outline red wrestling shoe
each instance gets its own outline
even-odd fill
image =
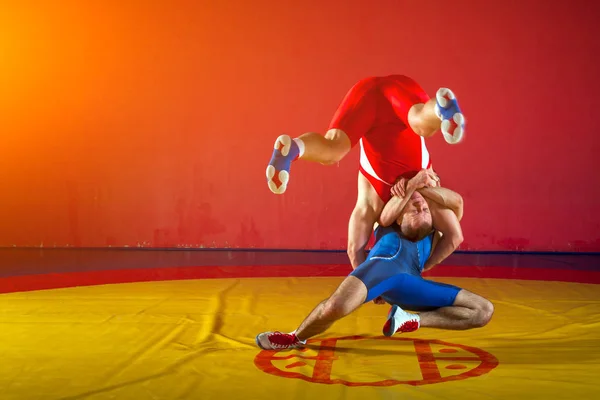
[[[282,333],[277,331],[275,332],[267,332],[261,333],[257,335],[255,340],[257,345],[264,350],[283,350],[301,347],[306,343],[301,341],[296,337],[295,333]]]
[[[383,328],[383,334],[388,337],[398,332],[413,332],[420,328],[420,318],[418,314],[412,314],[402,310],[398,305],[393,305],[388,315],[388,318]]]

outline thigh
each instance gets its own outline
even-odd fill
[[[488,305],[489,301],[483,297],[462,288],[458,294],[453,304],[455,306],[464,307],[472,309],[478,308],[482,308]]]
[[[377,78],[366,78],[354,85],[346,95],[336,111],[329,126],[330,131],[340,130],[344,132],[350,140],[351,146],[353,146],[370,130],[374,123],[377,115],[377,96],[381,96],[377,88]]]
[[[338,287],[332,296],[328,300],[329,305],[335,308],[340,314],[345,316],[352,312],[365,302],[368,291],[366,285],[361,280],[354,276],[348,275]]]
[[[398,305],[402,308],[414,311],[423,311],[456,305],[455,302],[461,289],[455,286],[424,279],[419,276],[404,273],[395,276],[389,280],[383,283],[383,287],[376,290],[382,292],[382,296],[388,303]]]
[[[394,261],[393,257],[387,257],[385,256],[379,256],[371,257],[352,272],[350,275],[360,280],[365,285],[367,292],[363,302],[368,302],[378,297],[385,292],[385,282],[388,282],[395,275],[399,274],[400,271],[397,269],[397,265]]]
[[[424,104],[429,100],[429,96],[416,81],[406,76],[400,75],[392,75],[380,80],[379,87],[385,98],[393,110],[394,114],[403,122],[406,127],[409,127],[408,116],[409,110],[416,104]]]
[[[330,129],[325,133],[325,138],[329,141],[330,145],[335,148],[338,153],[344,156],[350,151],[353,146],[353,144],[350,138],[343,130],[339,129]]]

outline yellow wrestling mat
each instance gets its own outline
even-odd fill
[[[267,330],[293,331],[309,311],[335,288],[342,278],[254,278],[136,283],[62,289],[0,295],[0,396],[1,400],[66,399],[400,399],[598,399],[600,395],[600,286],[569,283],[461,278],[436,279],[469,289],[491,299],[497,310],[488,327],[469,331],[448,331],[425,329],[387,339],[380,334],[389,307],[370,304],[333,326],[330,331],[312,341],[308,349],[276,353],[259,350],[254,343],[255,334]]]

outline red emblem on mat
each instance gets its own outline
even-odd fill
[[[285,351],[261,351],[255,358],[255,365],[264,372],[281,377],[299,379],[315,383],[328,384],[340,384],[348,386],[390,386],[404,384],[415,386],[474,378],[487,373],[496,367],[499,363],[495,356],[478,348],[436,340],[412,339],[408,338],[350,336],[318,340],[309,340],[305,348]]]

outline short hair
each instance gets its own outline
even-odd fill
[[[407,225],[402,224],[401,229],[403,236],[407,239],[412,241],[417,242],[423,239],[429,235],[433,230],[432,222],[430,220],[426,220],[415,229],[412,228]]]

